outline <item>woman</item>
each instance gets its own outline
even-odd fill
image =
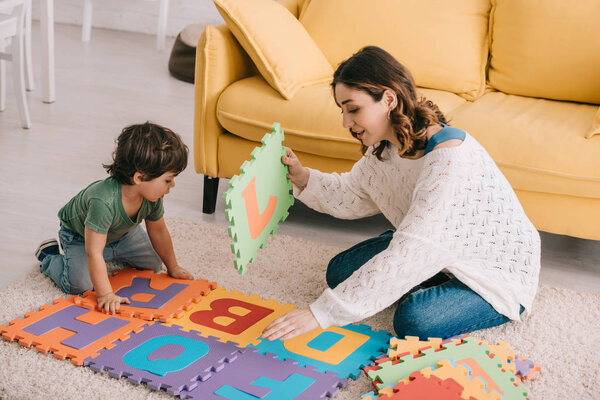
[[[331,84],[336,103],[342,110],[344,127],[361,142],[363,156],[347,174],[329,174],[303,167],[290,149],[282,160],[288,166],[296,197],[312,208],[339,218],[352,219],[383,213],[396,229],[358,244],[334,257],[329,263],[326,276],[329,287],[309,308],[292,311],[271,323],[263,333],[262,338],[286,340],[319,327],[339,326],[359,321],[382,310],[399,300],[394,317],[394,328],[398,336],[440,337],[445,338],[519,319],[524,310],[530,310],[537,288],[540,265],[540,241],[538,232],[526,216],[512,188],[483,147],[472,137],[463,131],[447,126],[445,116],[433,102],[418,97],[412,75],[393,56],[378,47],[368,46],[338,66]]]

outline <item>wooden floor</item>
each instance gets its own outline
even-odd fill
[[[110,161],[115,138],[123,127],[129,124],[150,120],[167,126],[181,134],[188,146],[192,147],[193,103],[193,85],[176,80],[169,75],[167,65],[172,39],[167,43],[167,51],[155,51],[155,36],[96,29],[89,44],[80,42],[80,26],[56,25],[56,103],[48,104],[41,103],[38,24],[34,24],[34,54],[36,90],[27,94],[33,127],[28,130],[21,129],[12,86],[8,81],[7,108],[0,115],[0,240],[0,288],[38,266],[32,253],[41,240],[56,236],[58,225],[56,214],[60,207],[88,183],[106,176],[101,164]],[[600,293],[600,242],[542,233],[542,283]],[[305,238],[345,248],[388,229],[390,225],[380,216],[357,221],[342,221],[316,213],[297,202],[291,209],[289,218],[281,225],[280,233]],[[223,205],[219,201],[215,215],[204,215],[201,211],[203,178],[194,171],[191,159],[190,165],[176,180],[176,186],[165,199],[166,217],[180,217],[226,225]],[[219,198],[226,188],[227,180],[221,180]]]

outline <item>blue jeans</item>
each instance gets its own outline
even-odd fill
[[[425,340],[429,337],[447,338],[477,330],[500,325],[511,320],[499,313],[479,295],[456,278],[441,271],[440,273],[416,286],[400,298],[394,317],[393,326],[398,337],[411,336],[418,336],[421,340]],[[379,253],[387,248],[395,231],[389,230],[377,237],[366,240],[337,255],[330,261],[327,269],[326,278],[329,287],[334,288],[349,277],[365,263]]]
[[[80,294],[88,290],[94,290],[89,273],[85,248],[84,237],[62,226],[59,231],[59,238],[64,254],[50,255],[44,258],[41,265],[42,272],[52,279],[59,288],[66,293],[73,294]],[[161,271],[162,261],[155,251],[146,232],[139,225],[118,240],[107,244],[102,252],[105,260],[112,260],[124,262],[134,267],[142,269],[150,269],[156,272]]]

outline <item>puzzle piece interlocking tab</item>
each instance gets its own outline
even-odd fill
[[[272,131],[265,134],[261,141],[262,146],[254,149],[251,154],[251,160],[244,162],[240,168],[241,173],[231,178],[229,182],[229,189],[223,194],[223,200],[227,207],[225,212],[226,218],[230,224],[228,232],[233,241],[231,248],[235,256],[234,265],[240,274],[245,274],[248,264],[256,259],[258,248],[262,248],[266,245],[269,235],[274,234],[278,228],[278,223],[284,221],[288,215],[288,210],[295,200],[290,193],[292,186],[291,182],[286,176],[290,169],[280,159],[286,154],[282,143],[284,139],[284,133],[279,124],[275,122],[272,127]]]

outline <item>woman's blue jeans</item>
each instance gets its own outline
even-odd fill
[[[393,326],[398,337],[411,336],[418,336],[421,340],[425,340],[429,337],[447,338],[477,330],[500,325],[509,321],[507,317],[499,313],[479,295],[456,278],[442,272],[416,286],[400,298],[394,317]],[[330,261],[327,269],[326,278],[329,287],[334,288],[349,277],[365,263],[379,253],[387,248],[395,231],[389,230],[377,237],[366,240],[337,255]]]
[[[63,292],[71,294],[81,294],[87,290],[94,290],[89,273],[84,238],[80,235],[62,226],[59,231],[59,238],[64,254],[49,255],[44,258],[41,265],[42,272],[53,280]],[[107,244],[102,253],[105,260],[121,261],[140,269],[150,269],[156,272],[161,271],[162,261],[155,251],[146,232],[139,225],[118,240]]]

